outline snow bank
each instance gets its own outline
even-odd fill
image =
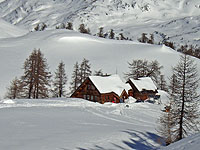
[[[136,102],[138,100],[134,99],[136,98],[130,97],[129,98],[125,100],[126,105],[127,104],[131,104]]]
[[[160,100],[161,104],[164,105],[169,104],[169,94],[166,92],[162,90],[158,90],[158,94],[161,95]]]
[[[161,150],[198,150],[200,147],[200,141],[199,143],[200,139],[200,133],[198,133],[198,134],[190,136],[181,140],[170,145],[166,147],[161,148]]]
[[[15,104],[15,102],[13,100],[9,99],[7,100],[2,100],[1,103],[6,104]]]
[[[6,100],[1,100],[0,107],[0,108],[17,107],[85,107],[98,106],[101,104],[92,102],[86,100],[73,98],[65,99],[67,98],[63,98],[59,99],[59,98],[57,99],[36,99],[16,99],[10,100],[4,99]]]

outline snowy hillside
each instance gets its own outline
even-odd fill
[[[58,64],[62,59],[66,66],[66,71],[70,82],[73,66],[76,61],[82,61],[83,57],[89,59],[92,66],[92,71],[96,70],[103,69],[104,72],[113,74],[117,72],[123,79],[124,73],[128,70],[128,66],[127,62],[133,59],[142,59],[153,60],[157,59],[165,68],[164,73],[169,75],[170,71],[172,65],[176,63],[179,58],[179,54],[172,50],[164,46],[159,46],[149,45],[138,43],[126,41],[122,41],[108,40],[94,37],[70,31],[62,30],[50,30],[52,31],[38,32],[33,32],[26,35],[22,37],[7,39],[0,39],[0,68],[1,72],[0,85],[0,95],[2,96],[5,94],[5,90],[11,80],[16,76],[21,76],[23,72],[22,67],[25,60],[30,54],[34,48],[40,48],[43,53],[47,59],[51,72],[53,73]],[[172,59],[172,62],[167,60]]]
[[[29,32],[16,26],[12,25],[11,24],[4,21],[5,20],[0,19],[0,38],[7,38],[20,36],[25,34]]]
[[[0,130],[1,134],[0,139],[0,149],[5,150],[58,150],[111,150],[123,150],[121,149],[131,150],[135,149],[140,150],[148,150],[157,148],[161,146],[162,141],[155,131],[157,118],[159,117],[161,106],[156,104],[144,103],[137,103],[129,104],[129,107],[125,106],[128,104],[120,104],[107,103],[103,105],[101,104],[79,99],[56,99],[54,100],[4,100],[0,101]]]
[[[66,65],[66,70],[68,77],[68,84],[71,80],[71,74],[73,70],[73,66],[77,61],[79,62],[83,60],[83,58],[89,59],[91,64],[92,70],[97,70],[102,69],[104,73],[113,74],[118,73],[123,80],[125,74],[128,70],[128,62],[130,62],[134,59],[158,60],[159,63],[164,66],[163,73],[167,76],[171,76],[171,67],[176,64],[179,59],[180,54],[169,48],[164,46],[152,45],[145,44],[128,41],[121,41],[104,39],[95,37],[88,35],[78,33],[73,31],[61,30],[48,30],[50,31],[38,32],[32,32],[28,34],[21,37],[12,38],[4,39],[0,39],[0,68],[1,72],[0,85],[0,96],[2,97],[5,93],[6,88],[15,77],[15,76],[19,77],[23,74],[23,70],[21,69],[25,60],[35,48],[40,48],[42,52],[47,59],[47,64],[48,62],[50,70],[53,74],[61,59]],[[200,60],[195,59],[198,64],[199,69],[200,67]]]
[[[76,30],[81,23],[85,23],[91,30],[93,34],[96,33],[99,27],[104,27],[104,31],[107,32],[112,28],[117,33],[124,33],[124,35],[135,40],[140,37],[142,32],[150,33],[154,33],[157,42],[166,39],[182,44],[191,43],[200,45],[200,27],[200,5],[199,0],[128,0],[55,0],[30,0],[3,0],[0,4],[0,17],[11,23],[31,29],[39,22],[44,22],[50,27],[54,28],[59,23],[73,22]]]

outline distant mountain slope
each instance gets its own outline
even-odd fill
[[[11,24],[4,21],[5,20],[0,19],[0,38],[7,38],[20,36],[25,34],[29,31],[27,31],[16,26],[12,25]]]
[[[6,0],[0,3],[0,11],[1,17],[2,17],[7,21],[11,22],[13,24],[21,25],[30,28],[36,24],[40,22],[44,22],[51,26],[53,26],[60,22],[65,22],[69,20],[73,17],[75,17],[78,12],[82,11],[88,7],[92,2],[91,0],[87,1],[83,0],[30,0]]]
[[[23,72],[22,67],[25,60],[30,54],[34,48],[41,48],[41,50],[44,54],[47,59],[51,72],[54,73],[56,67],[61,60],[66,64],[66,69],[69,81],[68,84],[71,80],[71,75],[75,62],[77,61],[81,62],[83,58],[89,59],[91,63],[92,71],[102,69],[104,73],[113,74],[117,72],[123,79],[124,73],[128,71],[128,63],[134,59],[158,60],[159,63],[164,66],[163,72],[166,76],[171,75],[170,71],[172,66],[179,60],[179,56],[180,54],[169,48],[164,46],[151,45],[128,41],[123,41],[111,40],[100,38],[95,37],[71,31],[63,30],[50,30],[48,31],[32,32],[22,37],[6,39],[0,39],[0,68],[1,72],[0,85],[0,95],[3,95],[7,86],[8,86],[10,81],[16,76],[20,76]],[[196,61],[200,63],[199,60]],[[200,69],[200,64],[198,65]]]
[[[17,25],[23,26],[31,30],[37,23],[42,22],[46,23],[50,27],[55,28],[56,24],[69,21],[74,23],[75,28],[77,29],[79,24],[84,23],[90,28],[93,34],[97,32],[99,27],[103,26],[105,32],[108,32],[112,27],[116,33],[124,33],[128,37],[136,40],[140,36],[142,32],[154,33],[157,42],[168,39],[168,40],[183,44],[189,43],[200,45],[200,4],[199,0],[128,0],[30,0],[5,0],[0,3],[0,14],[5,20]]]

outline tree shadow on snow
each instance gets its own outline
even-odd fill
[[[153,133],[147,132],[145,132],[145,133],[133,130],[125,130],[127,131],[123,131],[123,132],[128,134],[131,135],[130,141],[121,141],[125,144],[132,149],[141,150],[154,150],[159,148],[157,147],[152,143],[154,143],[160,145],[165,145],[163,140],[162,137],[159,136]]]
[[[79,147],[76,149],[81,150],[109,150],[107,149],[97,145],[96,145],[92,148],[81,148]],[[114,149],[108,149],[111,150],[116,150]]]
[[[122,143],[124,143],[119,145],[115,143],[110,143],[116,148],[106,148],[96,145],[93,146],[93,148],[85,148],[77,147],[78,150],[114,150],[118,149],[123,150],[127,150],[127,147],[128,145],[129,149],[140,150],[154,150],[159,148],[160,147],[156,147],[155,144],[158,145],[165,145],[164,140],[159,136],[153,133],[147,132],[141,132],[133,130],[132,130],[121,131],[130,135],[131,136],[128,141],[124,141],[123,139]],[[126,147],[123,147],[123,144],[125,144],[126,146]]]

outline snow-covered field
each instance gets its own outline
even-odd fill
[[[161,146],[162,140],[157,134],[156,129],[157,123],[157,119],[163,106],[164,105],[152,104],[147,102],[143,103],[127,103],[119,104],[107,103],[103,104],[95,103],[80,99],[69,99],[29,100],[1,100],[0,103],[0,149],[5,150],[63,150],[70,150],[74,149],[81,150],[112,150],[133,149],[148,150],[157,148]]]

